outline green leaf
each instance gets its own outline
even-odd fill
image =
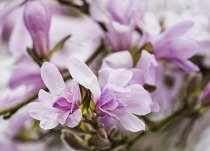
[[[47,56],[49,58],[51,58],[54,53],[62,49],[64,45],[64,43],[72,36],[70,35],[69,35],[65,37],[58,42],[55,46],[49,53]]]

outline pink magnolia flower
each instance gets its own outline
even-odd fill
[[[87,65],[77,59],[73,58],[69,62],[69,70],[71,75],[76,82],[90,90],[94,101],[96,106],[96,111],[100,117],[106,116],[115,120],[119,121],[124,128],[130,131],[136,132],[137,131],[144,130],[145,126],[143,122],[134,115],[132,114],[142,115],[146,115],[152,111],[156,111],[159,109],[157,104],[152,102],[150,95],[142,86],[138,84],[134,84],[127,86],[128,82],[132,79],[133,73],[124,69],[120,69],[112,71],[109,76],[108,81],[101,92],[99,84],[97,78]]]
[[[197,46],[196,42],[186,36],[186,34],[193,25],[193,22],[187,21],[185,21],[177,24],[171,27],[161,34],[159,38],[155,41],[153,43],[154,51],[156,58],[166,58],[171,60],[175,62],[178,66],[187,71],[197,71],[200,69],[199,68],[188,60],[191,57],[196,54],[197,50]]]
[[[39,57],[44,57],[49,50],[49,32],[51,20],[51,13],[48,7],[46,7],[43,3],[39,2],[28,2],[25,7],[24,12],[24,22],[33,40],[33,45],[34,49]]]
[[[156,61],[154,55],[151,54],[144,50],[143,50],[140,58],[136,65],[136,67],[133,67],[133,59],[131,55],[128,51],[123,51],[114,53],[105,58],[104,58],[101,69],[99,71],[99,82],[102,88],[103,87],[104,87],[108,80],[108,78],[111,72],[116,69],[125,69],[130,71],[133,75],[131,79],[128,84],[136,84],[145,85],[143,84],[155,85],[155,79],[157,62]]]
[[[141,8],[142,5],[136,0],[123,0],[125,1],[119,0],[114,0],[116,1],[110,0],[102,0],[104,1],[98,0],[93,0],[90,6],[90,11],[91,15],[95,20],[104,24],[105,24],[107,30],[105,34],[105,36],[113,51],[119,51],[129,49],[132,45],[134,41],[135,36],[134,33],[136,25],[134,21],[133,20],[133,13],[134,11],[143,12],[143,8]]]
[[[51,93],[45,92],[47,91],[41,90],[39,92],[39,102],[34,102],[29,104],[28,107],[29,111],[28,112],[29,115],[34,118],[41,121],[40,123],[40,127],[46,130],[51,129],[55,127],[60,123],[61,125],[65,124],[69,127],[74,127],[78,125],[82,117],[82,114],[80,109],[78,109],[79,102],[78,101],[80,92],[79,89],[78,85],[73,81],[71,86],[71,91],[67,90],[65,84],[61,75],[56,66],[51,63],[47,63],[45,62],[41,68],[41,76],[45,84],[50,91]]]

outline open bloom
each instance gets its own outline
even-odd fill
[[[114,53],[103,59],[103,61],[101,69],[99,71],[99,82],[101,87],[104,87],[107,82],[109,76],[112,71],[116,69],[125,69],[130,71],[133,75],[131,79],[128,84],[136,84],[145,85],[143,84],[155,85],[155,79],[157,62],[156,61],[154,55],[151,54],[144,50],[143,49],[141,56],[136,65],[136,67],[133,67],[133,59],[131,55],[128,51],[123,51]]]
[[[107,0],[103,1],[99,0],[95,0],[94,2],[93,0],[90,6],[90,11],[92,18],[93,18],[97,21],[102,23],[105,25],[107,32],[106,30],[105,36],[113,51],[119,51],[127,49],[129,49],[132,45],[135,40],[135,28],[136,26],[132,16],[134,11],[143,12],[141,6],[145,7],[144,6],[143,2],[141,3],[137,0],[123,0],[125,1],[119,0]]]
[[[178,66],[187,71],[197,71],[200,69],[199,68],[188,60],[191,57],[196,54],[197,50],[197,45],[195,41],[187,36],[186,34],[190,29],[193,25],[193,22],[187,21],[183,22],[182,22],[171,27],[161,34],[159,38],[154,42],[153,43],[154,51],[156,58],[166,58],[171,60],[175,62]]]
[[[157,103],[152,102],[150,95],[141,85],[137,84],[128,85],[128,83],[131,79],[133,75],[132,72],[122,69],[115,70],[110,73],[107,83],[101,92],[99,84],[96,77],[93,72],[89,69],[87,65],[77,59],[73,58],[69,60],[69,70],[74,80],[81,85],[82,85],[91,91],[93,99],[95,103],[96,107],[96,111],[99,116],[106,116],[119,121],[124,128],[130,131],[136,132],[137,131],[144,130],[145,126],[143,122],[135,116],[133,114],[141,115],[145,115],[153,111],[158,111],[159,107]]]
[[[41,76],[45,84],[50,91],[51,93],[45,92],[47,91],[41,90],[39,92],[39,102],[34,102],[29,104],[28,107],[29,111],[28,112],[29,115],[34,118],[41,121],[40,123],[40,127],[46,130],[51,129],[55,127],[60,123],[61,125],[65,124],[69,127],[74,127],[78,125],[82,117],[82,114],[80,109],[78,109],[79,89],[78,85],[73,81],[72,84],[71,91],[67,90],[65,84],[61,75],[56,66],[51,63],[44,63],[41,69]]]
[[[28,2],[25,7],[24,12],[24,22],[33,40],[33,45],[34,49],[39,57],[44,57],[49,50],[49,32],[51,20],[51,13],[48,7],[46,7],[43,3],[39,2]]]

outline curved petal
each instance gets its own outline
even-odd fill
[[[73,80],[72,79],[71,86],[71,91],[74,97],[77,102],[76,105],[77,103],[77,105],[81,103],[80,101],[81,101],[80,95],[81,97],[80,92],[80,91],[78,83],[77,83]]]
[[[157,63],[155,59],[155,56],[144,50],[143,49],[141,56],[141,57],[138,62],[136,66],[136,68],[140,68],[140,69],[144,70],[148,69],[151,65],[152,64],[155,66],[157,66]]]
[[[190,28],[194,25],[194,22],[190,21],[184,21],[182,22],[181,22],[177,24],[176,24],[167,30],[163,33],[163,37],[167,39],[170,39],[179,37],[183,35],[187,32],[188,32]]]
[[[107,57],[103,60],[102,68],[107,67],[115,68],[115,69],[119,68],[123,68],[128,69],[132,68],[133,64],[133,60],[131,54],[130,55],[129,51],[125,50],[127,51],[122,51],[114,53],[113,53]]]
[[[93,99],[95,103],[97,99],[100,96],[101,92],[100,87],[98,83],[97,78],[95,75],[85,63],[75,58],[71,58],[68,63],[69,67],[69,70],[71,75],[75,81],[86,88],[90,90],[93,96]]]
[[[51,108],[53,104],[53,96],[47,92],[41,89],[39,92],[38,97],[41,104],[43,106],[47,108]]]
[[[57,121],[61,124],[63,125],[65,123],[70,112],[69,110],[68,112],[64,112],[59,114],[57,117]]]
[[[80,109],[75,110],[72,114],[71,114],[68,116],[65,124],[69,127],[73,127],[77,126],[82,118],[82,113]]]
[[[150,108],[152,112],[159,112],[160,108],[159,104],[156,102],[154,102],[150,104]]]
[[[38,102],[33,102],[27,105],[28,113],[31,117],[35,119],[40,120],[44,118],[44,114],[45,115],[50,111],[44,107]]]
[[[40,127],[44,129],[45,130],[53,129],[54,128],[59,124],[56,120],[57,119],[52,118],[54,119],[47,119],[41,120],[40,125]]]
[[[100,69],[98,72],[98,80],[101,87],[103,89],[108,82],[108,78],[110,74],[114,69],[115,71],[115,69],[108,67],[107,67]]]
[[[60,88],[64,88],[66,87],[63,79],[59,71],[55,65],[51,63],[47,62],[46,62],[42,65],[41,70],[41,76],[43,80],[43,81],[47,87],[50,91],[51,92],[56,95],[60,94]]]
[[[178,66],[185,70],[189,72],[198,71],[199,71],[199,70],[198,66],[197,66],[190,61],[189,60],[177,59],[173,59],[173,61],[177,63]]]
[[[139,119],[135,116],[130,113],[126,112],[125,113],[125,114],[120,116],[120,122],[123,127],[127,130],[134,132],[141,131],[141,130],[145,130],[145,124]]]
[[[108,83],[114,84],[114,85],[118,86],[123,87],[131,80],[133,74],[132,73],[132,72],[122,69],[118,69],[116,70],[115,70],[111,72],[109,77],[108,79]]]
[[[131,80],[129,81],[129,85],[134,84],[138,84],[143,85],[145,83],[144,78],[144,71],[140,69],[136,68],[133,68],[128,71],[131,71],[133,75]]]
[[[149,93],[140,85],[135,84],[130,86],[129,87],[131,91],[127,93],[122,94],[118,94],[117,99],[118,99],[123,102],[126,106],[126,111],[132,113],[139,115],[145,115],[151,112],[150,106],[149,106],[152,102],[152,100]]]
[[[101,108],[100,108],[98,112],[99,115],[101,116],[105,116],[105,115],[111,118],[116,120],[120,120],[118,116],[117,115],[113,113],[108,111]]]

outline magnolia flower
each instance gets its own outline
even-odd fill
[[[115,120],[119,121],[124,128],[130,131],[136,132],[137,131],[144,130],[145,126],[143,122],[134,115],[133,114],[141,115],[145,115],[153,111],[158,111],[159,109],[157,104],[152,102],[151,98],[149,94],[142,86],[138,84],[134,84],[129,86],[126,86],[133,76],[132,72],[122,69],[115,70],[110,73],[107,83],[101,92],[99,84],[97,78],[87,65],[75,58],[71,58],[69,62],[69,70],[71,75],[76,82],[83,86],[91,91],[93,100],[96,107],[96,111],[99,116],[106,116]]]
[[[74,82],[72,82],[71,92],[66,87],[62,77],[56,66],[51,63],[47,63],[45,62],[41,68],[41,76],[45,84],[50,91],[51,93],[45,92],[47,91],[41,90],[39,92],[39,97],[38,95],[39,102],[34,102],[29,104],[28,107],[28,114],[32,117],[36,119],[41,121],[40,123],[40,127],[46,130],[51,129],[55,127],[60,123],[61,125],[65,124],[69,127],[74,127],[78,125],[82,117],[82,114],[80,109],[78,109],[79,89],[78,85]]]
[[[175,62],[178,66],[187,71],[197,71],[200,69],[199,68],[188,60],[188,58],[189,58],[196,54],[197,50],[197,44],[191,39],[186,36],[186,34],[193,25],[193,22],[187,21],[183,22],[182,22],[171,27],[161,34],[159,38],[154,42],[153,43],[154,51],[156,58],[166,58],[171,60]]]
[[[143,84],[155,85],[155,79],[157,62],[156,61],[154,55],[151,54],[144,50],[143,49],[141,56],[136,65],[136,67],[133,67],[133,59],[129,51],[123,51],[114,53],[103,59],[103,62],[100,70],[99,71],[99,82],[101,87],[104,87],[107,82],[109,76],[112,71],[116,69],[125,69],[130,71],[133,75],[131,79],[128,84],[136,84],[145,85]]]
[[[99,0],[96,0],[91,3],[90,7],[90,11],[92,18],[93,18],[99,22],[103,23],[105,25],[107,32],[106,30],[105,36],[113,51],[119,51],[127,49],[129,49],[132,45],[134,41],[134,37],[135,37],[134,33],[136,25],[134,21],[133,20],[133,12],[135,11],[142,12],[144,8],[139,8],[142,6],[144,7],[145,5],[140,5],[139,1],[137,0],[123,0],[125,1],[119,0],[107,0],[103,1]]]
[[[28,2],[25,7],[24,12],[24,22],[33,40],[33,45],[34,49],[39,57],[44,57],[49,50],[49,32],[51,20],[51,13],[48,7],[46,7],[43,3],[34,1],[36,2]]]

